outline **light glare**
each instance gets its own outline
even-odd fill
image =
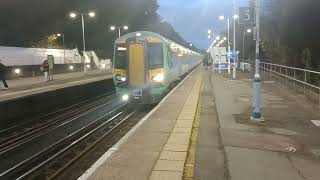
[[[13,71],[17,74],[20,74],[21,70],[18,68],[17,68]]]
[[[78,15],[76,13],[72,12],[68,15],[72,18],[74,18]]]
[[[117,28],[115,26],[111,26],[110,29],[111,30],[113,31]]]
[[[95,17],[95,12],[89,12],[88,16],[89,15],[91,17]]]

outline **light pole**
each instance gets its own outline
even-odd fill
[[[260,37],[260,0],[256,0],[256,44],[256,53],[255,68],[255,72],[253,85],[254,91],[253,97],[254,101],[254,108],[253,113],[251,117],[251,120],[259,122],[264,120],[263,119],[261,113],[261,79],[259,70],[260,64],[260,53],[259,49]]]
[[[230,51],[230,18],[227,18],[228,35],[227,40],[228,38],[228,46],[227,44],[228,48],[227,46],[228,50],[228,54]],[[231,70],[230,69],[230,58],[228,55],[228,73],[229,75]],[[220,21],[225,20],[225,16],[224,15],[220,15],[219,18]]]
[[[90,63],[91,62],[87,62],[85,56],[86,49],[85,38],[85,30],[84,15],[86,15],[92,18],[95,17],[95,13],[94,12],[84,13],[79,13],[71,12],[69,15],[70,17],[74,19],[75,18],[79,15],[81,15],[82,32],[83,46],[83,53],[84,59],[85,57],[83,64],[84,62],[84,74],[88,74],[87,73],[86,63]]]
[[[60,37],[62,36],[63,42],[64,56],[64,64],[66,64],[65,53],[65,37],[64,33],[60,34],[62,33],[57,33],[57,36]]]
[[[111,26],[110,29],[112,31],[116,30],[117,28],[118,30],[118,37],[121,37],[121,29],[128,30],[129,27],[125,25],[126,26],[121,27]]]
[[[208,29],[208,39],[210,39],[209,43],[209,47],[210,49],[213,44],[214,38],[215,38],[214,36],[214,32],[210,29]]]
[[[253,31],[251,29],[247,29],[247,30],[243,32],[243,46],[242,57],[244,61],[245,55],[245,39],[246,33],[250,33]]]

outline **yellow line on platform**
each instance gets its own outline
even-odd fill
[[[200,119],[200,116],[202,104],[202,98],[200,94],[201,94],[202,86],[202,81],[199,93],[199,97],[198,99],[196,112],[192,128],[191,136],[189,145],[188,150],[187,158],[184,167],[183,175],[182,179],[185,180],[192,180],[194,176],[194,168],[195,162],[196,150],[198,131]]]

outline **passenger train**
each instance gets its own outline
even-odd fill
[[[180,45],[153,32],[140,31],[138,32],[129,33],[119,38],[115,42],[113,64],[114,81],[117,93],[125,101],[133,101],[142,104],[151,104],[158,103],[169,89],[170,85],[181,76],[199,64],[202,60],[202,55]]]

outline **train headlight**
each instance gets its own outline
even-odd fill
[[[125,94],[122,96],[122,100],[124,101],[128,101],[129,97],[129,95]]]
[[[164,74],[160,73],[162,74],[158,74],[155,76],[153,76],[151,80],[157,82],[162,82],[164,79]]]
[[[118,74],[117,76],[116,74],[116,80],[119,81],[123,82],[126,81],[126,77],[123,75]]]

